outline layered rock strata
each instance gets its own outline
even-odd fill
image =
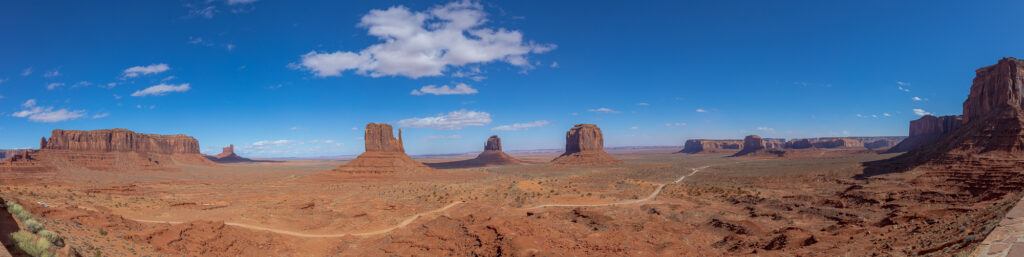
[[[615,165],[623,162],[604,152],[603,139],[603,132],[594,124],[577,124],[566,133],[566,149],[564,153],[551,161],[556,165],[587,166]]]

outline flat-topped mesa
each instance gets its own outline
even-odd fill
[[[401,134],[401,129],[398,130],[398,138],[396,139],[393,134],[393,129],[391,125],[387,124],[368,123],[366,127],[364,136],[365,144],[365,152],[397,152],[404,153],[404,149]]]
[[[602,165],[611,165],[620,164],[622,161],[615,158],[603,150],[603,132],[594,124],[577,124],[566,133],[566,149],[564,153],[551,161],[559,165],[587,166]]]
[[[222,153],[218,154],[214,156],[207,156],[207,158],[214,162],[223,163],[249,162],[253,162],[253,160],[239,156],[233,150],[234,148],[232,143],[229,146],[222,148]]]
[[[814,147],[810,139],[809,139],[803,138],[805,139],[793,139],[787,142],[786,142],[784,147],[790,149],[805,149]]]
[[[686,153],[690,154],[703,153],[732,152],[740,150],[743,144],[743,140],[720,140],[698,139],[690,139],[685,142],[683,149],[678,153]]]
[[[64,150],[88,152],[130,152],[172,154],[200,154],[198,140],[186,135],[159,135],[138,133],[125,129],[109,129],[85,131],[54,129],[48,141],[44,140],[41,144],[43,150]]]
[[[999,60],[997,64],[978,69],[969,94],[963,105],[963,124],[976,120],[1002,109],[1011,109],[1020,110],[1024,109],[1024,72],[1024,61],[1010,57]]]
[[[484,151],[502,151],[501,143],[501,139],[496,135],[492,135],[492,136],[488,138],[486,142],[485,141]]]
[[[815,148],[857,148],[864,147],[864,143],[858,140],[846,138],[822,138],[811,142]]]
[[[755,135],[749,135],[744,138],[743,149],[732,156],[734,157],[752,155],[770,155],[781,156],[785,154],[785,151],[776,148],[780,148],[777,141],[763,139],[759,136]],[[771,143],[768,141],[775,141]]]
[[[954,115],[937,117],[930,115],[926,115],[918,119],[910,122],[909,137],[902,141],[885,152],[886,153],[906,152],[931,143],[943,135],[956,129],[962,125],[962,116]]]
[[[335,172],[365,174],[386,174],[407,172],[432,171],[432,169],[421,163],[414,160],[404,152],[403,142],[401,138],[401,129],[397,138],[394,137],[392,126],[387,124],[368,123],[364,135],[366,151],[354,159],[329,172]]]

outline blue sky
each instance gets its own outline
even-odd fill
[[[363,150],[362,130],[367,122],[386,122],[403,128],[407,152],[413,154],[479,151],[488,135],[501,135],[506,149],[562,148],[566,129],[577,123],[596,123],[603,129],[607,146],[648,145],[680,145],[689,138],[739,138],[750,133],[768,137],[869,136],[906,135],[909,121],[926,112],[941,115],[960,114],[975,70],[1007,56],[1024,57],[1024,19],[1018,18],[1024,3],[1017,1],[954,2],[932,1],[596,1],[532,1],[496,2],[208,0],[204,1],[4,1],[0,9],[0,148],[37,147],[38,139],[54,129],[85,129],[124,128],[146,133],[191,135],[199,140],[204,152],[213,153],[232,143],[241,154],[256,157],[356,155]]]

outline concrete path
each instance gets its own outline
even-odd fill
[[[1006,256],[1015,257],[1024,257],[1024,199],[1022,199],[1010,210],[999,224],[969,256],[976,257],[1002,257]]]

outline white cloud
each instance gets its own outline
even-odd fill
[[[247,4],[256,2],[258,0],[227,0],[227,3],[230,5],[243,4]]]
[[[492,128],[491,127],[491,131],[517,131],[522,129],[526,129],[545,126],[549,124],[549,122],[545,120],[539,120],[535,121],[526,123],[515,123],[511,125],[504,125]]]
[[[71,111],[64,109],[53,110],[52,106],[48,107],[36,106],[36,99],[30,99],[22,104],[23,110],[12,114],[13,117],[25,118],[27,117],[30,121],[39,122],[56,122],[76,119],[86,115],[85,111],[79,110]]]
[[[62,74],[58,71],[60,70],[55,70],[48,72],[44,73],[44,77],[48,78],[60,76]]]
[[[757,127],[756,130],[765,132],[770,133],[775,133],[775,130],[773,128],[767,127]]]
[[[226,49],[230,52],[231,51],[235,48],[235,45],[233,44],[229,44],[225,45]]]
[[[637,126],[633,126],[629,129],[633,130],[637,130],[640,128]]]
[[[297,141],[289,140],[282,139],[280,140],[268,140],[258,141],[251,144],[251,145],[255,146],[259,146],[282,145],[292,144],[296,142]]]
[[[92,84],[91,82],[85,81],[80,81],[72,86],[73,88],[80,87],[91,86]]]
[[[47,90],[52,90],[65,85],[64,83],[50,83],[46,85]]]
[[[166,84],[161,84],[149,87],[143,90],[136,91],[130,95],[136,97],[140,97],[150,95],[159,96],[164,95],[168,93],[175,92],[185,92],[191,89],[189,83],[185,83],[180,85]]]
[[[709,111],[706,110],[701,108],[699,108],[695,110],[697,111],[695,112],[701,113],[705,113]]]
[[[922,109],[913,109],[913,113],[916,115],[921,116],[930,115],[933,114]]]
[[[882,115],[885,117],[891,117],[892,115],[888,113],[883,113]]]
[[[602,107],[601,108],[593,109],[589,109],[588,111],[593,112],[597,112],[614,113],[620,113],[622,112],[618,111],[608,108]]]
[[[405,119],[398,121],[398,125],[403,127],[420,128],[430,128],[446,130],[456,130],[468,126],[483,126],[491,123],[490,114],[486,112],[468,111],[463,109],[454,111],[445,114],[440,114],[434,117],[414,118]]]
[[[642,103],[638,103],[635,105],[640,106],[647,106],[651,105],[645,102],[640,102]]]
[[[294,126],[288,129],[292,130],[297,130],[301,129],[297,126]]]
[[[91,117],[95,119],[107,117],[109,116],[109,113],[98,113],[100,114],[96,114]]]
[[[913,99],[911,100],[916,101],[928,101],[928,99],[926,98],[915,97],[917,96],[911,98]]]
[[[498,61],[525,68],[532,68],[525,55],[532,53],[543,53],[554,49],[556,45],[524,42],[521,31],[484,27],[487,15],[480,4],[467,1],[460,1],[434,7],[424,12],[413,11],[403,6],[396,6],[383,10],[372,10],[362,18],[358,26],[368,29],[368,34],[379,38],[382,42],[356,52],[343,51],[329,52],[312,51],[301,56],[301,62],[292,66],[310,71],[319,77],[340,76],[343,71],[354,70],[359,74],[373,77],[390,76],[403,76],[413,78],[442,75],[450,67],[459,67],[471,64],[481,64]]]
[[[558,68],[559,66],[558,62],[556,60],[555,62],[551,62],[553,63],[549,66],[552,68]]]
[[[164,72],[170,69],[168,65],[163,63],[153,64],[146,66],[137,66],[131,67],[123,71],[123,77],[128,78],[132,78],[136,77],[140,75],[145,75],[156,74]]]
[[[896,83],[898,84],[897,89],[900,91],[906,92],[910,92],[910,89],[908,88],[910,85],[910,83],[899,81]]]
[[[462,137],[462,136],[458,134],[454,134],[449,136],[435,135],[427,136],[426,139],[428,140],[447,139],[461,139]]]
[[[352,127],[351,130],[356,131],[358,131],[360,129],[356,127]]]
[[[478,90],[473,88],[469,85],[463,83],[459,83],[453,88],[446,85],[439,87],[432,85],[423,86],[421,89],[411,91],[411,95],[423,95],[427,94],[440,95],[465,95],[474,94],[478,93]]]
[[[22,73],[20,74],[23,76],[28,76],[32,74],[33,72],[33,68],[31,67],[27,67],[29,68],[24,69]]]
[[[569,114],[572,116],[576,116],[579,114],[576,112],[574,112]]]
[[[910,84],[909,82],[897,81],[897,84],[901,86],[909,86]]]
[[[212,19],[215,13],[216,13],[216,9],[215,6],[207,6],[209,7],[201,8],[193,8],[189,10],[189,16],[194,17],[202,17],[208,19]]]
[[[676,122],[674,123],[665,123],[666,128],[667,127],[676,126],[685,126],[688,124],[684,122]]]

